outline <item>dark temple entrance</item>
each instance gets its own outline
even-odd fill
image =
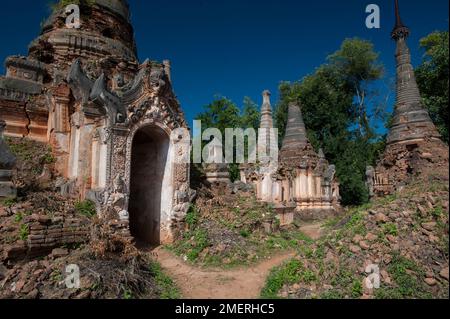
[[[166,133],[161,129],[150,125],[139,130],[136,134],[134,138],[132,147],[129,213],[130,213],[130,228],[132,236],[136,239],[139,244],[150,245],[160,245],[161,203],[163,182],[169,147],[169,139]]]

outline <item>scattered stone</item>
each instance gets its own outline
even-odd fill
[[[436,230],[435,229],[437,224],[435,223],[437,222],[431,222],[427,223],[423,223],[422,226],[425,230],[430,231]]]
[[[444,279],[448,281],[449,279],[449,268],[448,266],[444,268],[440,271],[440,276]]]
[[[376,241],[378,239],[378,235],[377,237],[376,235],[372,233],[368,233],[365,237],[365,241],[366,240],[370,242]]]
[[[359,245],[362,249],[366,250],[370,249],[370,245],[366,242],[365,241],[361,241],[360,240]]]
[[[0,207],[0,217],[7,217],[8,215],[8,214],[5,208],[1,206]]]
[[[363,237],[360,235],[355,235],[353,239],[352,240],[353,243],[357,245],[358,244],[363,240]]]
[[[33,299],[37,299],[39,295],[39,291],[36,288],[31,291],[31,292],[27,294],[26,299],[33,300]]]
[[[437,284],[437,280],[433,278],[426,278],[425,281],[426,284],[430,286],[435,286]]]
[[[0,263],[0,280],[4,279],[6,275],[7,271],[7,269],[4,265]]]
[[[85,290],[87,291],[82,292],[78,295],[74,298],[76,299],[83,300],[89,299],[91,295],[91,291],[89,290]]]
[[[25,256],[27,252],[27,249],[25,245],[22,245],[17,243],[13,245],[8,245],[4,247],[3,252],[3,256],[0,256],[1,259],[6,260],[13,260],[21,258]]]
[[[13,288],[14,292],[20,293],[25,285],[26,284],[25,280],[18,280],[20,281],[16,282]]]
[[[375,215],[375,221],[378,223],[385,223],[389,221],[389,219],[386,215],[382,213],[379,213]]]
[[[397,237],[396,237],[392,235],[386,235],[386,238],[389,242],[393,243],[397,243]]]
[[[69,255],[69,251],[67,249],[57,248],[52,251],[52,257],[55,258],[59,258],[64,257],[68,255]]]
[[[392,282],[392,281],[387,271],[383,270],[380,273],[383,280],[386,284],[391,284]]]
[[[435,236],[431,234],[429,236],[429,241],[432,243],[438,243],[440,241],[439,237]]]
[[[361,248],[355,245],[350,245],[349,248],[350,251],[355,254],[360,252],[361,250]]]
[[[428,214],[427,210],[422,206],[421,205],[417,205],[418,211],[419,209],[420,214],[422,217],[426,217]]]

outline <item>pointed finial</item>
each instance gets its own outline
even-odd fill
[[[321,159],[325,159],[325,155],[323,150],[324,149],[320,148],[318,154],[319,158]]]
[[[264,90],[262,94],[263,96],[263,103],[266,104],[271,104],[270,98],[271,96],[271,92],[268,90]]]
[[[410,32],[409,28],[404,25],[401,18],[399,5],[399,1],[395,0],[395,9],[396,23],[391,35],[394,40],[397,40],[401,38],[405,38],[409,36]]]

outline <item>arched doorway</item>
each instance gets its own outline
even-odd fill
[[[130,216],[130,230],[132,235],[138,243],[148,245],[159,245],[161,241],[161,203],[163,182],[168,155],[169,145],[169,136],[161,129],[154,126],[146,126],[137,131],[133,139],[131,155],[130,192],[129,210]]]

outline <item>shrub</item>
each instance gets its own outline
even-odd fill
[[[28,239],[29,233],[29,226],[26,224],[22,224],[19,231],[19,236],[21,240],[26,241]]]
[[[95,203],[89,200],[84,200],[86,201],[82,201],[76,202],[75,207],[75,212],[78,214],[91,218],[95,216],[96,214],[96,208]]]
[[[277,298],[280,291],[284,285],[289,284],[293,284],[299,282],[301,278],[299,271],[303,266],[301,261],[294,259],[281,266],[276,268],[272,270],[266,282],[266,284],[262,292],[261,297],[269,299]]]
[[[189,210],[185,218],[186,223],[191,229],[195,227],[197,224],[200,218],[199,213],[197,209],[194,205],[191,205]]]

